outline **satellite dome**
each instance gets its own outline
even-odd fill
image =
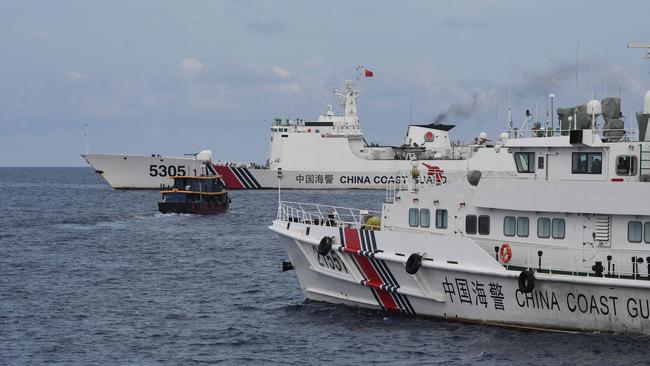
[[[587,114],[592,115],[598,115],[602,114],[602,106],[600,101],[596,100],[592,100],[587,103]]]
[[[483,132],[481,132],[478,137],[479,137],[479,139],[483,140],[487,140],[487,133]]]
[[[203,150],[196,154],[197,161],[198,160],[211,160],[212,158],[212,151],[210,150]]]

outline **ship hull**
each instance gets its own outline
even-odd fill
[[[524,328],[592,332],[596,331],[638,334],[650,334],[650,285],[645,281],[535,273],[535,288],[529,292],[520,291],[518,279],[520,272],[508,270],[499,265],[469,239],[390,231],[369,231],[351,228],[340,228],[276,220],[270,228],[277,233],[295,271],[305,296],[310,299],[420,316]],[[405,264],[410,254],[429,250],[417,274],[412,275],[405,272]],[[319,240],[325,236],[333,237],[332,251],[324,256],[318,254]]]
[[[272,169],[248,167],[237,165],[211,164],[215,174],[220,174],[230,190],[252,189],[276,189],[280,186],[284,189],[385,189],[388,184],[412,178],[405,173],[398,175],[399,171],[405,172],[411,170],[414,162],[401,160],[364,161],[345,170],[302,170],[282,169],[283,180],[278,180],[278,170]],[[161,184],[170,184],[172,174],[194,174],[201,173],[203,161],[191,158],[175,157],[160,157],[129,155],[99,154],[83,154],[84,158],[111,187],[117,189],[158,189]],[[422,181],[437,179],[447,179],[453,175],[464,176],[468,169],[476,169],[497,174],[512,174],[510,155],[505,154],[490,162],[484,160],[470,164],[467,160],[440,160],[420,161],[418,166],[423,173],[418,179]],[[428,176],[425,164],[439,168],[439,172]]]
[[[161,184],[170,185],[173,181],[171,177],[177,175],[197,175],[202,173],[203,160],[181,157],[171,157],[136,155],[98,154],[82,154],[82,156],[113,189],[159,189]]]
[[[166,213],[197,214],[202,215],[220,214],[227,211],[228,207],[228,203],[223,203],[215,202],[211,203],[191,202],[158,202],[159,212]]]
[[[313,189],[317,190],[330,189],[386,189],[387,185],[394,183],[399,183],[411,178],[409,173],[404,173],[411,170],[412,162],[403,161],[384,165],[384,169],[373,168],[369,169],[361,165],[357,170],[342,171],[282,170],[283,179],[278,180],[278,170],[229,166],[225,165],[213,165],[216,172],[223,177],[224,181],[230,190],[249,189],[277,189],[280,185],[281,189]],[[436,180],[446,180],[456,176],[466,176],[467,169],[457,162],[452,160],[421,161],[420,169],[425,168],[421,163],[433,164],[440,170],[433,174],[427,174],[425,169],[418,178],[418,182],[432,182]],[[512,174],[507,169],[491,170],[487,167],[481,170],[495,174],[504,175]]]

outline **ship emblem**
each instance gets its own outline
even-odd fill
[[[446,178],[443,174],[444,170],[441,169],[437,166],[430,165],[423,162],[422,164],[427,168],[427,176],[431,177],[434,179],[435,183],[445,183],[447,179]]]

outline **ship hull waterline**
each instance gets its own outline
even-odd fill
[[[169,157],[133,155],[99,154],[82,154],[82,156],[108,184],[115,189],[160,189],[160,185],[169,185],[173,183],[172,177],[176,175],[195,175],[203,173],[204,160],[190,159],[183,157]]]
[[[396,166],[385,170],[327,171],[289,170],[282,170],[283,179],[279,180],[277,170],[261,168],[240,167],[227,165],[211,165],[215,174],[221,175],[228,188],[232,190],[257,189],[311,189],[315,190],[330,189],[385,189],[387,185],[410,177],[404,175],[397,177],[396,173],[400,170],[409,170],[412,163],[404,161],[401,169]],[[201,173],[204,162],[185,158],[111,155],[88,154],[83,157],[113,189],[159,189],[161,185],[168,185],[172,183],[172,176],[178,174],[194,174]],[[430,162],[437,165],[445,176],[466,174],[464,168],[456,161],[453,165],[443,161]],[[422,181],[435,179],[435,177],[424,174],[418,179]]]
[[[293,266],[304,294],[308,299],[414,315],[467,322],[550,330],[639,334],[650,334],[650,284],[642,281],[536,273],[535,288],[529,294],[519,290],[518,277],[520,273],[503,268],[499,270],[464,266],[459,262],[437,260],[434,248],[428,256],[434,260],[423,260],[423,265],[415,275],[406,274],[405,263],[410,253],[405,249],[400,253],[385,247],[381,243],[398,242],[402,248],[408,248],[407,243],[420,242],[420,247],[436,248],[436,241],[444,238],[428,235],[377,231],[373,232],[349,228],[338,228],[275,220],[270,229],[278,234]],[[361,255],[343,251],[338,243],[344,240],[350,240],[350,236],[359,238],[363,249]],[[323,257],[317,253],[318,242],[324,236],[334,237],[333,251]]]

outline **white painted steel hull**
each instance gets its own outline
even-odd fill
[[[481,170],[486,174],[509,175],[514,174],[514,162],[511,155],[504,150],[498,153],[491,149],[482,149],[474,156],[465,160],[429,160],[414,162],[403,160],[365,160],[353,159],[349,161],[342,161],[338,165],[347,169],[336,169],[336,164],[322,164],[318,162],[311,165],[315,167],[326,165],[325,169],[319,170],[283,169],[283,178],[281,182],[282,189],[385,189],[387,185],[395,180],[398,172],[409,172],[415,164],[420,171],[420,181],[436,179],[434,175],[428,175],[427,165],[439,168],[441,178],[446,179],[454,175],[465,176],[468,170],[474,169]],[[230,189],[274,189],[278,187],[277,169],[269,169],[253,168],[214,164],[215,171],[222,176]],[[412,179],[407,175],[403,174],[396,179]]]
[[[390,231],[369,232],[364,230],[348,229],[276,220],[270,228],[278,234],[292,264],[305,295],[309,299],[446,319],[531,328],[584,331],[596,331],[637,334],[650,334],[650,285],[647,281],[543,274],[537,272],[535,289],[526,295],[518,289],[518,272],[506,270],[468,238]],[[405,272],[405,262],[411,253],[428,251],[421,268],[414,276]],[[326,258],[317,254],[316,249],[322,236],[334,236],[333,250]],[[352,250],[351,239],[356,235],[361,242],[362,256],[340,250],[342,242]],[[373,283],[372,268],[379,279]],[[364,285],[362,280],[371,280]]]
[[[283,177],[281,184],[281,189],[385,189],[388,183],[395,179],[396,170],[391,172],[384,171],[288,171],[283,171]],[[240,168],[215,165],[215,171],[222,176],[230,189],[278,189],[277,170],[248,168]],[[402,175],[399,179],[409,179],[409,177]],[[420,179],[433,179],[433,177],[424,177]]]
[[[201,174],[204,161],[190,157],[179,157],[136,155],[102,154],[82,154],[82,156],[111,187],[117,189],[159,189],[161,184],[169,185],[174,182],[169,176],[185,174]]]
[[[175,167],[174,172],[179,172],[181,166],[188,174],[201,171],[203,161],[189,157],[165,157],[137,155],[97,154],[81,154],[84,158],[113,189],[158,189],[161,184],[170,184],[170,167]],[[410,171],[413,162],[403,161],[389,161],[369,162],[358,165],[357,169],[343,171],[331,170],[283,170],[284,177],[281,183],[283,189],[384,189],[395,177],[398,171]],[[212,164],[216,172],[221,175],[230,189],[278,189],[277,170],[270,169],[243,167],[232,165]],[[419,168],[422,172],[421,180],[434,178],[426,175],[426,168],[422,163],[438,166],[445,176],[466,174],[467,169],[479,168],[484,171],[492,171],[501,174],[511,174],[512,157],[504,151],[489,158],[473,160],[435,160],[419,162]],[[165,176],[161,176],[161,166],[165,168]],[[402,174],[401,179],[411,179]]]

